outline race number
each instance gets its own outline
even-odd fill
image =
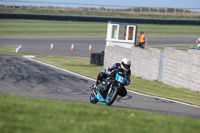
[[[124,78],[121,76],[119,76],[118,81],[121,83],[123,83]]]

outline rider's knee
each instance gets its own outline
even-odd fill
[[[118,94],[119,95],[122,97],[125,97],[127,94],[127,92],[125,88],[124,88],[120,90]]]
[[[122,97],[125,97],[127,95],[127,91],[126,93],[124,93],[118,94]]]

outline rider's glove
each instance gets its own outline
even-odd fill
[[[106,73],[107,75],[111,75],[111,71],[107,71]]]

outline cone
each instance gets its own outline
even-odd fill
[[[75,50],[74,49],[74,44],[72,43],[71,47],[71,51]]]
[[[50,51],[51,50],[55,49],[53,47],[53,43],[51,43],[50,47]]]
[[[92,44],[90,44],[89,47],[89,51],[92,51]]]

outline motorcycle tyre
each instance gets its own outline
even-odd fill
[[[95,96],[93,92],[91,92],[90,97],[90,101],[92,104],[96,104],[98,101],[98,100]],[[93,100],[92,98],[93,96]]]
[[[119,91],[119,88],[117,86],[112,97],[109,101],[110,102],[106,102],[106,105],[110,106],[110,104],[111,106],[116,99]]]

